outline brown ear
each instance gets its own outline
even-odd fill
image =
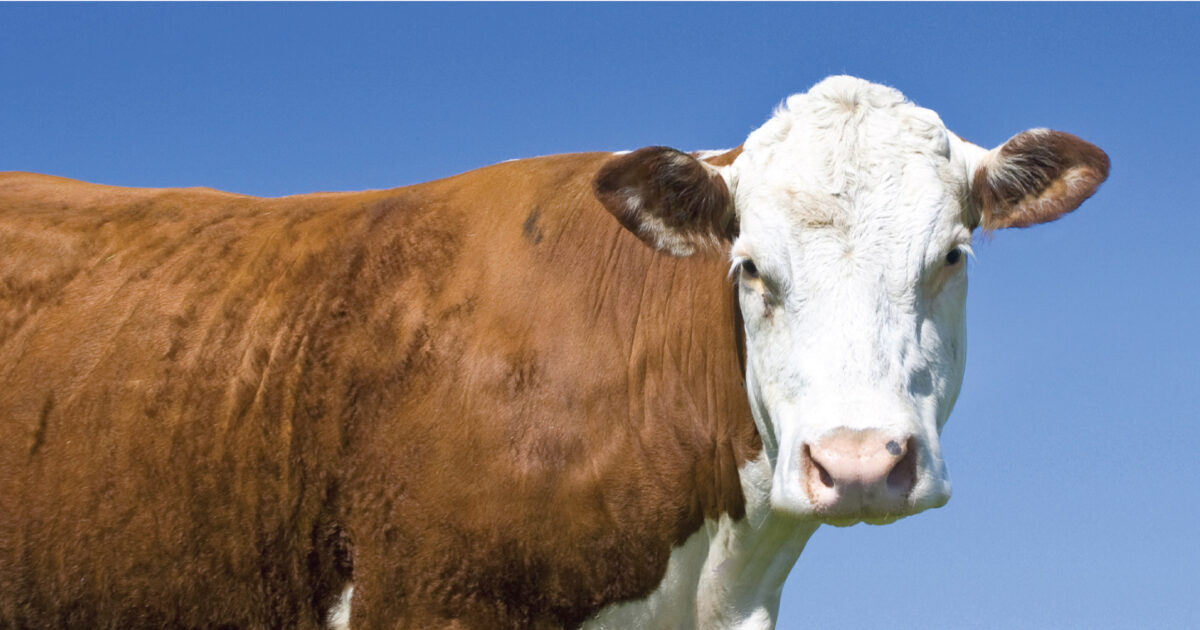
[[[594,180],[594,194],[623,226],[653,248],[678,256],[689,256],[699,248],[731,240],[736,230],[732,201],[727,187],[716,169],[685,153],[666,147],[647,147],[613,159],[604,165]]]
[[[981,224],[985,230],[1013,227],[1025,227],[1054,220],[1076,208],[1095,192],[1108,175],[1109,159],[1101,149],[1070,134],[1046,129],[1035,129],[1020,133],[986,155],[975,172],[972,184],[972,195],[979,205]]]

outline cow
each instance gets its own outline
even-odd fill
[[[586,628],[772,629],[785,578],[818,525],[882,524],[947,503],[951,491],[938,437],[958,394],[964,371],[966,269],[973,233],[1049,222],[1078,207],[1107,178],[1109,163],[1104,151],[1067,133],[1035,128],[987,151],[949,132],[938,116],[888,87],[849,77],[832,77],[789,99],[735,150],[688,153],[664,147],[514,160],[437,181],[388,190],[259,198],[204,189],[131,189],[25,173],[0,175],[0,626],[18,628]]]

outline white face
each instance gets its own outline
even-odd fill
[[[731,250],[746,334],[747,386],[756,420],[775,468],[770,500],[775,509],[836,524],[881,523],[946,503],[951,490],[938,439],[958,394],[964,370],[966,271],[971,232],[963,217],[975,155],[970,146],[948,133],[935,113],[914,106],[892,89],[847,78],[826,81],[807,94],[791,97],[784,108],[747,140],[742,154],[724,174],[733,195],[740,230]]]

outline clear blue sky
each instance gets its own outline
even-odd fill
[[[823,528],[815,535],[785,589],[780,628],[1200,628],[1200,256],[1196,184],[1200,167],[1200,5],[337,5],[0,5],[0,170],[28,170],[126,186],[206,186],[259,195],[390,187],[431,179],[510,158],[571,151],[628,149],[656,143],[691,149],[737,146],[783,98],[830,74],[849,73],[896,86],[970,140],[992,147],[1024,128],[1043,126],[1074,132],[1107,150],[1114,162],[1110,181],[1079,212],[1051,226],[999,233],[976,247],[968,309],[970,348],[965,386],[943,440],[956,493],[947,507],[884,527]]]

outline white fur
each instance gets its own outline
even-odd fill
[[[724,155],[733,149],[719,149],[717,150],[703,150],[695,151],[692,155],[697,159],[703,161],[715,157]]]
[[[350,615],[351,611],[351,604],[354,588],[352,584],[345,586],[337,603],[330,610],[327,615],[326,624],[329,630],[349,630]]]

